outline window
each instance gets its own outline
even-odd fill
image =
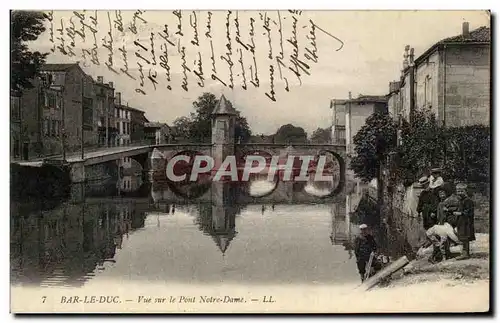
[[[13,147],[13,153],[15,158],[20,157],[20,142],[19,138],[15,138],[14,140]]]
[[[122,122],[122,133],[125,134],[126,134],[126,123],[124,122]]]
[[[51,123],[51,131],[50,135],[52,136],[56,136],[56,129],[57,125],[56,124],[56,120],[52,120]]]
[[[48,119],[44,119],[43,124],[43,132],[45,136],[48,136],[49,134],[49,121]]]
[[[49,100],[49,104],[48,107],[51,108],[56,108],[56,97],[55,93],[51,92],[49,92],[48,95]]]
[[[119,118],[119,109],[117,108],[115,109],[116,113],[116,117]]]
[[[432,80],[430,76],[428,74],[425,79],[424,86],[424,106],[427,107],[431,107],[432,105],[432,94],[433,96],[432,89]]]
[[[104,114],[103,102],[102,100],[98,100],[97,103],[97,109],[98,113],[103,114]]]
[[[20,97],[16,97],[12,96],[10,98],[11,114],[11,118],[15,120],[19,120],[20,118]]]
[[[45,108],[49,107],[50,102],[49,101],[49,97],[47,92],[45,91],[44,90],[43,95],[44,107],[47,107]]]

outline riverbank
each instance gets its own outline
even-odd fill
[[[390,308],[381,304],[379,308],[373,302],[369,308],[380,310],[386,308],[391,311],[397,311],[401,308],[405,311],[433,311],[448,312],[471,311],[487,311],[489,307],[489,280],[490,276],[489,257],[489,234],[476,234],[476,241],[471,243],[471,258],[464,260],[449,259],[433,265],[426,258],[413,261],[398,273],[394,274],[387,286],[378,286],[367,292],[362,303],[366,303],[380,299],[386,300],[391,299],[392,304]],[[451,247],[452,253],[460,253],[460,247]],[[456,295],[474,295],[474,297],[460,298]]]

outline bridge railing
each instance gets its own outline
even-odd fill
[[[108,149],[112,149],[129,147],[131,148],[135,147],[150,146],[155,144],[150,140],[141,140],[143,141],[138,141],[130,143],[126,145],[112,146],[107,147],[98,145],[96,146],[90,146],[84,147],[84,154],[101,151],[104,151]],[[62,160],[62,154],[54,154],[56,155],[45,156],[38,159],[48,163],[55,163],[58,161]],[[66,159],[70,157],[77,156],[81,156],[81,149],[74,149],[66,152]]]

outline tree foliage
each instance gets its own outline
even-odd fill
[[[277,131],[275,135],[274,134],[275,143],[307,143],[307,134],[302,127],[297,127],[291,124],[287,124],[280,127]]]
[[[443,138],[447,140],[447,156],[444,168],[444,172],[445,176],[451,176],[459,181],[465,181],[475,183],[490,181],[490,128],[482,125],[449,128]]]
[[[360,129],[353,139],[354,147],[354,156],[352,156],[350,167],[358,177],[366,181],[370,181],[377,176],[377,171],[387,158],[388,154],[395,148],[397,136],[397,125],[388,114],[378,113],[374,113],[366,119],[365,125]]]
[[[329,128],[317,128],[313,133],[311,136],[311,140],[310,138],[311,143],[323,144],[330,143],[331,141],[331,127],[327,127]]]
[[[405,120],[402,121],[401,132],[401,144],[398,148],[399,156],[399,162],[396,176],[407,184],[412,183],[429,170],[434,167],[438,167],[442,164],[444,153],[443,128],[438,125],[434,115],[426,111],[419,110],[413,112],[413,121],[411,125]]]
[[[46,17],[43,12],[33,11],[11,11],[11,31],[10,35],[11,55],[11,82],[10,89],[13,91],[20,91],[34,87],[31,80],[38,75],[48,53],[41,53],[37,51],[31,52],[28,47],[27,42],[36,40],[46,29],[44,25],[44,21]]]
[[[400,142],[397,146],[397,126],[390,116],[385,114],[374,114],[367,118],[366,123],[354,137],[354,155],[351,160],[351,169],[362,179],[368,181],[377,177],[377,168],[386,161],[389,152],[397,152],[397,166],[394,170],[396,179],[407,186],[415,182],[420,176],[429,174],[431,168],[440,167],[443,171],[443,178],[447,181],[463,181],[471,183],[488,183],[490,179],[490,127],[479,125],[455,127],[444,127],[439,125],[435,117],[430,111],[418,110],[413,113],[412,125],[403,119],[400,125]]]
[[[214,94],[206,92],[199,96],[197,100],[193,104],[195,111],[191,113],[189,117],[184,116],[176,119],[173,124],[174,132],[177,138],[182,138],[191,142],[211,142],[212,120],[212,114],[218,102],[218,100]],[[241,116],[240,112],[236,110],[237,114],[235,125],[235,139],[244,142],[248,141],[251,135],[251,131],[245,117]],[[228,102],[232,107],[232,102]]]
[[[480,125],[444,128],[439,126],[434,115],[427,111],[415,111],[413,117],[414,122],[411,126],[405,121],[402,128],[402,143],[398,148],[399,160],[398,164],[397,177],[407,185],[414,182],[420,176],[429,174],[429,170],[434,167],[442,167],[445,180],[458,181],[464,181],[474,183],[489,182],[490,154],[490,128]]]

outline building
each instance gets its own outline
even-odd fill
[[[389,82],[389,94],[387,95],[388,105],[388,112],[390,116],[394,119],[397,119],[399,115],[399,111],[401,110],[401,105],[400,94],[399,96],[401,86],[399,81]]]
[[[158,122],[148,122],[144,124],[144,136],[146,143],[154,145],[166,144],[171,142],[172,138],[172,133],[171,129],[167,124]]]
[[[150,122],[145,116],[145,112],[139,109],[129,107],[129,111],[131,115],[131,118],[130,122],[131,126],[131,131],[130,138],[132,143],[143,142],[145,139],[145,134],[144,127],[145,123]]]
[[[387,113],[387,96],[360,95],[358,98],[343,100],[332,100],[331,106],[332,108],[332,140],[334,144],[345,144],[348,153],[352,153],[352,143],[354,137],[363,126],[367,118],[374,113],[378,112],[383,113]]]
[[[131,119],[131,115],[130,110],[127,106],[122,104],[121,93],[117,91],[115,101],[115,119],[117,131],[117,135],[115,139],[116,141],[116,146],[124,146],[129,145],[131,141],[130,137],[131,129],[130,123]]]
[[[32,80],[33,88],[25,90],[20,94],[11,93],[11,123],[12,127],[11,152],[13,158],[20,158],[27,159],[61,155],[63,151],[68,153],[80,151],[83,145],[86,148],[98,146],[98,143],[104,144],[106,129],[110,138],[113,133],[112,127],[104,127],[106,116],[105,110],[110,109],[114,94],[113,84],[103,84],[101,76],[96,82],[82,70],[78,63],[70,64],[45,64],[41,69],[40,75]]]
[[[42,75],[32,80],[33,87],[29,89],[25,89],[22,93],[11,93],[11,128],[13,145],[11,147],[11,152],[14,159],[22,158],[24,160],[40,157],[60,154],[62,151],[62,135],[63,115],[62,108],[64,92],[64,88],[57,84],[52,74],[43,72]]]
[[[97,121],[97,116],[94,105],[96,101],[96,95],[94,85],[94,80],[82,70],[77,62],[72,64],[46,64],[42,69],[42,73],[50,75],[51,81],[50,87],[61,90],[62,98],[61,104],[64,115],[63,123],[65,142],[65,149],[68,151],[78,151],[81,147],[83,142],[84,147],[94,147],[98,144]],[[53,102],[49,96],[49,100],[44,100],[44,102]]]
[[[21,94],[17,93],[11,91],[10,96],[10,153],[11,159],[16,160],[22,158],[21,151],[21,98]]]
[[[102,76],[98,76],[97,81],[94,86],[96,97],[96,107],[95,109],[97,116],[98,145],[101,147],[110,147],[115,146],[118,129],[116,128],[114,99],[114,86],[113,82],[105,83]]]
[[[490,117],[489,113],[491,101],[490,96],[491,79],[490,68],[491,62],[490,53],[491,41],[490,28],[482,27],[469,32],[469,22],[464,22],[462,26],[462,34],[444,39],[429,47],[419,58],[414,59],[413,49],[406,45],[402,75],[397,90],[394,85],[390,85],[389,104],[389,111],[398,111],[394,114],[405,118],[411,122],[411,111],[426,109],[434,113],[440,124],[451,127],[478,124],[489,125]]]

